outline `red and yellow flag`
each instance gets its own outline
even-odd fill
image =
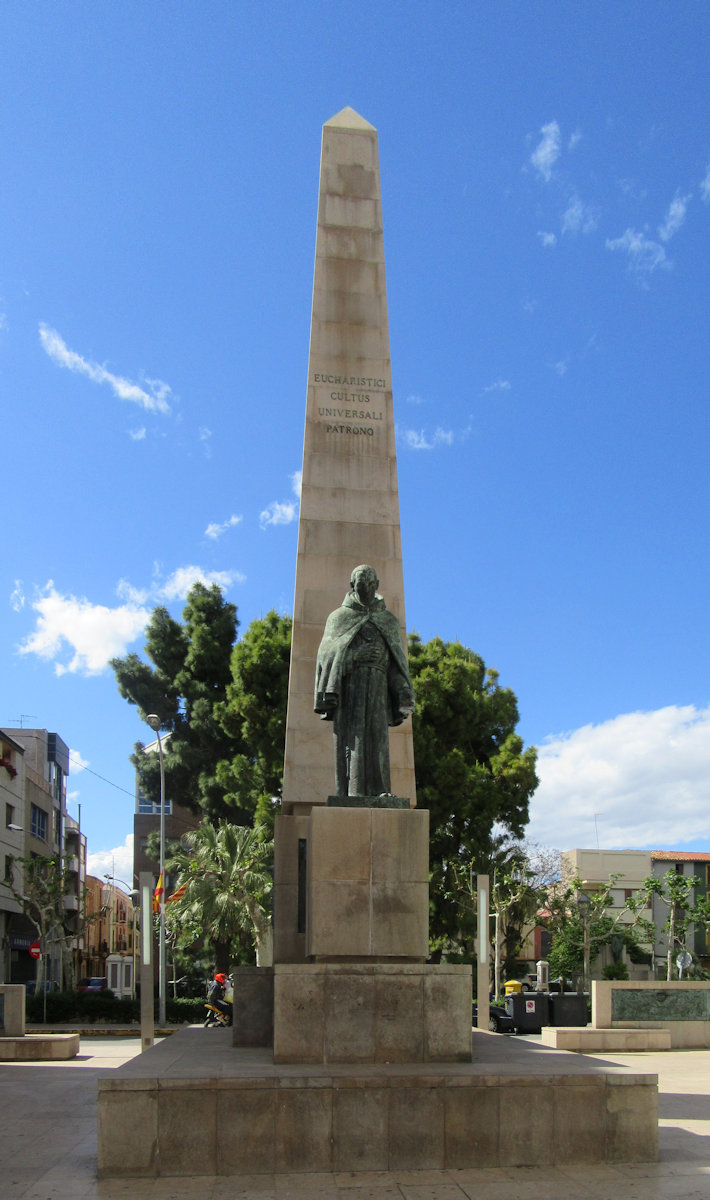
[[[161,872],[158,879],[153,898],[152,908],[155,915],[160,912],[161,904],[161,900],[164,890],[164,884],[163,873]]]
[[[176,902],[182,899],[187,889],[187,881],[179,887],[176,890],[173,894],[166,898],[166,903]]]

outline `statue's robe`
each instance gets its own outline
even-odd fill
[[[336,794],[342,795],[377,796],[390,793],[389,739],[388,726],[399,725],[414,706],[413,692],[398,622],[395,616],[387,610],[381,596],[376,596],[369,608],[362,604],[355,591],[346,594],[342,607],[328,616],[317,658],[314,708],[323,718],[333,720],[335,758]]]

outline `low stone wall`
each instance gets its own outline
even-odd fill
[[[710,983],[701,981],[646,982],[632,981],[594,981],[592,985],[592,1026],[599,1029],[669,1030],[672,1049],[697,1048],[710,1048]]]

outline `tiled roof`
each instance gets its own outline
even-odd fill
[[[653,851],[651,851],[650,856],[651,860],[659,861],[678,862],[684,861],[691,862],[710,862],[710,853],[698,852]]]

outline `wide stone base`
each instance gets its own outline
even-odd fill
[[[313,964],[277,964],[274,968],[274,1061],[278,1063],[418,1063],[471,1061],[471,966],[385,963],[317,963]]]
[[[655,1160],[658,1155],[657,1076],[637,1074],[575,1055],[567,1055],[516,1039],[478,1032],[474,1036],[474,1061],[463,1065],[275,1066],[266,1050],[231,1050],[231,1030],[192,1028],[183,1030],[99,1080],[98,1164],[100,1176],[177,1176],[479,1168]]]
[[[0,1061],[42,1061],[65,1060],[75,1057],[79,1052],[80,1038],[79,1033],[53,1034],[31,1034],[20,1037],[0,1037]]]

